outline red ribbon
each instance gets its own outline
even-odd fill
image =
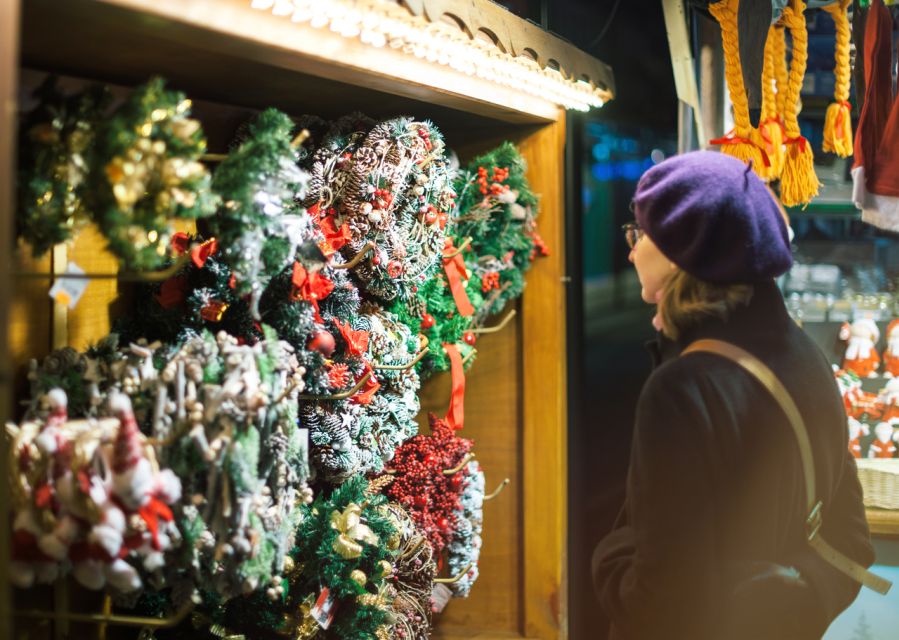
[[[334,215],[328,215],[321,220],[320,224],[320,228],[325,237],[318,245],[326,257],[330,257],[351,240],[351,233],[347,223],[345,221],[338,229]]]
[[[842,126],[845,115],[851,113],[851,104],[847,101],[842,101],[838,103],[841,107],[837,112],[835,120],[835,134],[836,138],[842,138],[844,135]]]
[[[467,280],[468,276],[465,265],[464,259],[460,252],[451,257],[447,255],[456,252],[451,238],[447,238],[445,242],[445,247],[443,253],[443,259],[444,267],[453,297],[460,315],[464,317],[469,317],[473,315],[475,310],[468,297],[463,279]]]
[[[374,395],[380,388],[380,384],[375,377],[373,373],[368,379],[362,389],[357,394],[353,396],[352,401],[358,404],[366,405],[370,403]],[[372,367],[367,362],[362,373],[363,377],[367,373],[372,371]]]
[[[804,152],[806,148],[807,142],[806,138],[801,135],[794,137],[785,139],[784,144],[792,144],[797,143],[801,152]]]
[[[348,345],[348,353],[354,356],[361,356],[367,351],[370,335],[368,331],[361,330],[357,331],[350,328],[349,322],[341,323],[336,317],[333,321],[335,325]]]
[[[316,273],[308,272],[299,262],[295,262],[292,275],[292,282],[294,286],[294,290],[292,296],[294,300],[301,299],[310,302],[314,309],[316,322],[323,323],[319,310],[318,301],[325,298],[333,291],[334,285],[332,281],[316,272]]]
[[[735,136],[733,132],[731,132],[722,137],[710,140],[709,143],[715,145],[748,144],[758,148],[762,156],[763,162],[766,167],[770,167],[770,160],[765,149],[751,140],[737,136]]]
[[[449,409],[446,415],[445,420],[452,428],[457,430],[462,429],[464,422],[465,373],[461,355],[456,345],[447,343],[443,343],[443,347],[450,360],[451,366],[452,389]]]

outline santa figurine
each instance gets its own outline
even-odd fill
[[[848,420],[849,442],[849,449],[854,458],[862,458],[860,439],[862,435],[868,436],[870,432],[867,424],[861,422],[849,416]]]
[[[892,425],[886,422],[879,422],[875,428],[875,439],[870,446],[868,453],[868,458],[891,459],[895,456],[896,447],[893,441],[893,435],[894,431]]]
[[[886,332],[886,336],[887,346],[883,354],[884,372],[884,376],[890,378],[899,376],[899,319],[895,319],[889,323]]]
[[[879,392],[878,402],[882,410],[881,420],[893,424],[899,423],[899,378],[894,378],[889,380],[885,386]]]
[[[839,369],[834,366],[834,371],[839,391],[843,399],[844,406],[847,416],[858,419],[866,416],[870,419],[875,419],[881,417],[882,407],[880,396],[863,390],[861,380],[855,372]]]
[[[880,334],[874,320],[867,318],[860,318],[851,323],[844,323],[841,327],[839,335],[840,339],[848,342],[843,361],[843,368],[855,372],[861,377],[876,377],[880,358],[874,347],[879,338]]]

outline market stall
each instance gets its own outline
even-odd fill
[[[565,108],[597,108],[614,95],[609,67],[491,3],[81,0],[6,4],[4,104],[1,192],[9,228],[15,215],[20,244],[0,278],[9,326],[0,378],[13,427],[4,460],[15,514],[13,572],[21,587],[10,599],[15,628],[57,637],[136,637],[139,629],[190,624],[213,637],[240,637],[232,628],[267,611],[269,631],[310,638],[365,628],[388,637],[426,637],[433,612],[436,637],[564,637],[566,508],[565,302],[563,210]],[[176,551],[188,535],[184,522],[209,524],[192,549],[209,542],[211,565],[194,556],[189,580],[216,594],[219,610],[184,586]],[[15,198],[13,134],[25,118],[34,118],[19,152],[19,200]],[[62,139],[67,170],[62,178],[40,158]],[[121,594],[167,588],[153,612]],[[80,164],[79,138],[61,121],[99,140]],[[415,593],[422,614],[398,613],[396,602]],[[240,474],[248,459],[267,472],[252,482]],[[89,464],[78,466],[65,453],[76,441]],[[106,535],[116,540],[114,557],[97,555]],[[203,455],[177,457],[184,437]],[[434,515],[447,494],[455,496],[443,521]],[[444,607],[433,602],[437,592],[460,596]],[[503,248],[510,228],[519,229],[517,245]],[[457,151],[462,168],[452,173],[448,149]],[[370,184],[364,199],[342,188]],[[256,548],[260,539],[272,542],[271,559]],[[278,514],[277,527],[252,509]],[[92,81],[106,86],[104,97],[91,93]],[[57,225],[43,225],[48,210],[59,216]],[[92,499],[89,512],[71,494]],[[51,479],[29,477],[36,465]],[[243,610],[222,604],[243,597]],[[91,475],[98,459],[110,467]],[[129,343],[114,347],[111,332]]]

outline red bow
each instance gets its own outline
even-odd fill
[[[335,325],[339,330],[348,347],[349,354],[356,356],[361,356],[367,351],[370,335],[368,331],[361,330],[359,331],[351,329],[349,322],[341,323],[336,317],[333,321]]]
[[[139,508],[137,512],[147,525],[147,529],[151,534],[153,542],[153,548],[158,551],[161,550],[158,538],[159,519],[170,523],[173,519],[173,515],[171,510],[163,501],[156,497],[152,497],[147,504]]]
[[[453,297],[460,315],[464,317],[469,317],[474,314],[474,308],[468,297],[463,280],[467,280],[468,276],[465,265],[464,259],[460,252],[456,252],[451,238],[447,238],[445,242],[445,247],[443,251],[443,261],[444,267]],[[454,253],[456,254],[450,257],[447,256]]]
[[[351,233],[347,223],[345,221],[338,229],[334,215],[329,215],[321,220],[320,228],[326,238],[318,245],[326,257],[330,257],[351,240]]]
[[[203,267],[207,259],[217,251],[217,240],[213,238],[195,247],[191,251],[191,260],[198,269]]]
[[[217,240],[213,238],[191,249],[191,259],[197,268],[201,268],[205,265],[206,259],[217,252]],[[177,232],[172,235],[171,245],[176,255],[181,256],[190,248],[190,236],[183,232]]]
[[[299,262],[295,262],[292,275],[292,282],[295,287],[291,297],[295,300],[301,299],[311,303],[314,309],[316,322],[323,323],[319,310],[318,301],[325,298],[332,292],[334,285],[332,281],[316,272],[312,273],[307,271]]]
[[[352,401],[358,404],[366,405],[370,403],[374,395],[380,388],[380,384],[375,377],[373,373],[368,379],[362,388],[357,394],[353,396]],[[367,362],[363,371],[363,376],[372,371],[372,367]]]

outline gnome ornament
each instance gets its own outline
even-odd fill
[[[875,428],[875,439],[870,446],[868,453],[868,458],[887,459],[892,459],[895,455],[896,447],[893,441],[893,435],[894,431],[892,425],[886,422],[879,422]]]
[[[889,323],[886,332],[886,336],[887,346],[883,354],[884,372],[884,376],[890,378],[899,376],[899,319],[895,319]]]
[[[849,450],[854,458],[862,458],[860,440],[861,434],[866,436],[870,433],[868,425],[857,420],[849,416],[848,420],[849,442]]]
[[[839,336],[841,340],[848,342],[843,361],[843,368],[855,372],[861,377],[876,377],[880,358],[874,347],[880,336],[880,332],[873,320],[866,318],[862,318],[850,323],[844,323],[840,330]]]

